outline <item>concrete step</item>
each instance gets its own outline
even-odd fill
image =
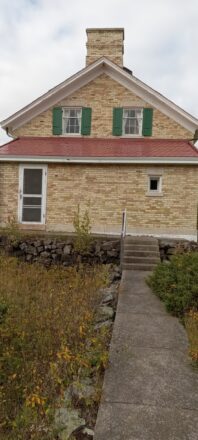
[[[152,271],[160,261],[159,246],[158,240],[152,237],[136,237],[126,236],[124,243],[123,262],[122,266],[123,270],[139,270]]]
[[[157,245],[152,245],[132,244],[126,244],[125,242],[124,247],[124,252],[127,251],[148,251],[159,252],[159,246]]]
[[[154,240],[158,241],[158,238],[150,235],[127,235],[129,234],[125,235],[125,239],[130,240],[145,240],[149,241],[150,240]]]
[[[137,270],[148,271],[152,271],[156,266],[156,264],[142,263],[123,263],[122,265],[122,269],[125,270]]]
[[[146,264],[158,264],[160,261],[159,257],[141,257],[128,256],[124,255],[123,262],[124,263],[129,263]]]
[[[125,243],[128,244],[141,244],[150,245],[154,245],[158,246],[158,240],[156,239],[150,239],[144,238],[140,239],[131,237],[127,238],[126,236],[125,241]]]
[[[125,250],[124,252],[124,256],[128,256],[147,257],[155,257],[159,258],[160,256],[159,250],[152,250],[148,249],[144,251],[140,250],[136,250],[132,249],[133,250]]]

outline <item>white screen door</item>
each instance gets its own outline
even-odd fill
[[[19,221],[22,223],[36,223],[45,224],[45,216],[46,194],[46,166],[27,166],[23,165],[25,166],[20,166],[20,177],[19,200]]]

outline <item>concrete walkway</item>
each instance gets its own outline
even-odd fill
[[[141,271],[124,271],[120,289],[120,293],[110,352],[110,365],[105,374],[102,399],[97,420],[94,440],[198,440],[198,373],[192,369],[188,356],[188,344],[186,334],[184,329],[177,319],[167,314],[163,304],[152,293],[146,284],[145,279],[150,273]]]

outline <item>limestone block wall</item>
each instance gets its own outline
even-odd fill
[[[197,166],[176,166],[152,167],[145,165],[71,165],[49,164],[47,180],[47,200],[46,223],[45,227],[46,231],[69,232],[73,230],[73,219],[79,203],[82,211],[89,205],[92,232],[120,234],[122,210],[127,208],[127,227],[128,233],[137,234],[151,234],[163,236],[178,236],[195,237],[197,226],[197,206],[198,196],[197,192],[198,182]],[[18,216],[18,164],[0,164],[0,224],[4,225],[8,220],[8,216]],[[148,175],[158,171],[162,177],[162,196],[148,196]],[[43,227],[29,225],[33,229],[43,229]]]
[[[0,225],[5,225],[8,221],[14,217],[17,218],[18,214],[18,195],[19,175],[18,164],[8,163],[4,163],[0,162]]]
[[[113,122],[112,117],[114,107],[125,107],[130,106],[145,107],[149,107],[151,106],[105,74],[102,75],[77,91],[71,96],[55,104],[58,106],[83,106],[92,108],[92,114],[91,137],[113,137],[112,132],[112,126]],[[153,121],[153,138],[192,138],[192,133],[187,130],[158,110],[154,108]],[[50,109],[34,118],[23,126],[13,132],[13,136],[52,136],[52,109]]]
[[[195,234],[197,218],[197,199],[198,175],[196,166],[167,166],[158,168],[162,176],[162,196],[148,196],[148,175],[157,171],[157,167],[130,165],[71,165],[67,166],[53,165],[48,168],[48,191],[47,228],[61,230],[66,224],[68,229],[72,230],[72,220],[78,203],[83,207],[90,205],[90,216],[95,232],[120,233],[122,209],[127,208],[127,228],[130,233],[158,234],[189,235]]]

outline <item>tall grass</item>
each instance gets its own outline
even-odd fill
[[[99,350],[97,369],[99,369],[104,361],[105,355],[103,345],[93,338],[93,322],[95,309],[100,299],[99,288],[106,283],[107,275],[106,271],[100,267],[74,269],[52,268],[48,270],[38,265],[30,265],[20,262],[16,259],[0,256],[0,343],[1,359],[0,372],[0,410],[1,414],[0,423],[0,437],[4,439],[48,439],[55,438],[49,428],[58,396],[62,395],[64,390],[74,377],[77,378],[91,369],[93,362],[93,358]]]
[[[194,311],[192,310],[187,314],[186,315],[185,320],[185,324],[189,338],[190,346],[189,352],[194,362],[195,362],[198,368],[198,311]]]

